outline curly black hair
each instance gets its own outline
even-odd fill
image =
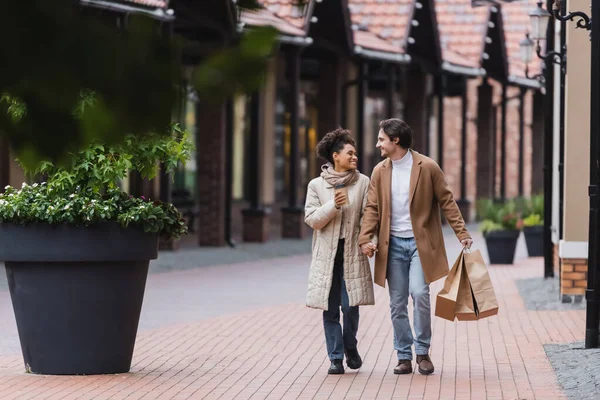
[[[326,134],[317,145],[316,148],[317,155],[321,158],[328,161],[333,164],[334,162],[333,157],[333,153],[341,151],[346,144],[350,144],[355,147],[356,147],[355,141],[350,132],[351,131],[341,128],[337,128],[337,129]]]

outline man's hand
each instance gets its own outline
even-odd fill
[[[461,245],[462,245],[464,249],[470,249],[471,246],[473,242],[474,241],[470,238],[466,239],[461,240]]]
[[[374,256],[375,252],[377,251],[377,247],[374,243],[370,242],[369,243],[365,243],[361,245],[361,250],[363,254],[370,258]]]
[[[347,197],[346,193],[341,191],[339,191],[335,193],[334,201],[337,209],[338,208],[339,208],[346,203]]]

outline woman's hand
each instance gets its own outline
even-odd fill
[[[365,243],[360,246],[361,250],[363,254],[370,258],[374,255],[377,250],[377,247],[374,243],[370,242],[369,243]]]
[[[341,191],[339,191],[335,193],[334,201],[336,206],[338,209],[343,205],[345,204],[347,200],[347,196],[345,192]]]

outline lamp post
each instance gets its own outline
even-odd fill
[[[590,30],[591,50],[590,123],[590,182],[588,191],[589,197],[588,276],[586,294],[586,325],[585,348],[597,348],[599,344],[600,326],[600,196],[600,78],[599,72],[600,64],[600,28],[592,26],[592,21],[600,19],[600,3],[596,0],[592,0],[591,9],[591,18],[586,14],[580,11],[573,12],[566,15],[561,15],[561,0],[554,0],[552,7],[554,18],[560,21],[576,21],[576,28]],[[546,15],[536,9],[536,15]],[[541,9],[541,3],[538,3],[538,9]]]

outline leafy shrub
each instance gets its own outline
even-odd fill
[[[35,223],[88,225],[106,222],[117,222],[123,226],[138,226],[146,232],[154,232],[169,238],[175,238],[187,233],[187,227],[178,210],[171,204],[144,198],[134,198],[119,188],[119,182],[127,176],[130,171],[137,171],[145,178],[150,179],[156,176],[159,164],[164,168],[164,172],[172,172],[179,163],[188,160],[193,148],[189,140],[187,132],[181,130],[177,125],[172,125],[170,134],[150,134],[143,136],[127,136],[122,143],[110,146],[99,143],[94,143],[80,151],[69,153],[67,165],[58,165],[48,161],[42,161],[32,170],[24,169],[30,174],[46,177],[46,182],[32,185],[23,184],[20,190],[7,185],[4,193],[0,194],[0,222],[6,223],[25,224]]]

